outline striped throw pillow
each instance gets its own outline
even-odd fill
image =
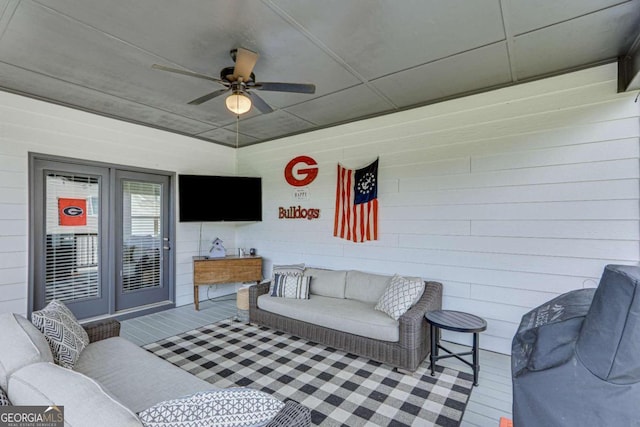
[[[270,294],[273,297],[279,297],[299,299],[309,299],[309,288],[311,277],[309,276],[295,276],[276,274],[275,273],[273,283],[272,281],[273,288]]]

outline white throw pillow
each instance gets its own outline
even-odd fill
[[[374,309],[384,312],[394,319],[397,320],[408,311],[411,306],[416,303],[423,293],[425,288],[424,280],[417,278],[407,278],[396,274],[391,278],[388,286],[376,305]]]
[[[295,276],[302,276],[304,272],[305,268],[305,264],[303,262],[302,264],[282,265],[273,265],[272,272],[273,270],[273,274],[272,279],[277,274]]]
[[[309,299],[309,292],[311,277],[309,276],[292,276],[276,274],[275,275],[272,286],[272,292],[269,294],[273,297],[279,297],[299,299]]]
[[[272,270],[272,274],[270,287],[269,292],[270,296],[273,292],[273,285],[275,278],[276,274],[291,276],[302,276],[304,272],[305,268],[305,264],[303,262],[302,264],[280,265],[273,265]]]
[[[66,368],[72,369],[84,348],[89,344],[89,338],[87,333],[70,310],[61,302],[57,300],[52,300],[43,310],[32,312],[32,323],[43,333],[51,348],[54,360],[59,365]]]
[[[245,388],[230,388],[196,393],[192,395],[161,402],[139,413],[139,418],[145,427],[164,427],[168,426],[177,427],[225,427],[229,426],[238,427],[261,426],[265,425],[284,407],[284,403],[264,392]]]

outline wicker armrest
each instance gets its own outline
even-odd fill
[[[266,281],[258,284],[254,286],[249,287],[249,318],[250,322],[257,322],[256,318],[258,310],[258,297],[265,294],[268,294],[270,285],[270,281]]]
[[[87,332],[89,336],[90,342],[94,342],[113,337],[119,336],[120,332],[120,321],[113,319],[107,319],[88,323],[82,325]]]
[[[306,427],[311,426],[311,416],[310,409],[292,400],[287,400],[283,408],[265,427]]]
[[[416,304],[403,315],[399,318],[400,328],[400,343],[403,348],[415,348],[420,345],[422,339],[421,334],[426,312],[441,309],[442,305],[442,284],[438,282],[425,282],[425,289],[422,296]]]
[[[253,286],[249,286],[249,297],[250,307],[257,308],[257,301],[258,297],[264,294],[268,293],[270,285],[270,281],[266,281],[268,282],[263,282]]]
[[[256,298],[261,295],[266,294],[268,293],[270,286],[271,282],[270,281],[266,281],[260,283],[254,287],[255,292],[256,294]]]

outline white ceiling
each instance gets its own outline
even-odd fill
[[[218,77],[221,68],[234,65],[228,50],[241,46],[261,54],[255,69],[256,81],[314,83],[317,89],[314,95],[260,91],[260,96],[276,110],[266,115],[253,110],[239,119],[239,146],[251,144],[386,113],[612,61],[630,51],[640,32],[640,0],[215,0],[0,0],[0,88],[120,119],[232,146],[236,146],[236,118],[225,109],[223,96],[198,106],[186,105],[189,101],[221,87],[217,83],[151,69],[154,63]]]

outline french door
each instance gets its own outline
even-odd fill
[[[55,298],[67,304],[77,317],[84,318],[108,313],[109,305],[108,233],[109,227],[107,206],[109,194],[105,187],[109,181],[109,171],[105,168],[83,165],[75,165],[71,168],[65,164],[53,161],[44,162],[36,161],[34,171],[37,180],[32,187],[34,196],[32,213],[36,219],[32,222],[34,277],[33,298],[35,310],[39,309]]]
[[[122,310],[140,306],[154,302],[169,301],[169,283],[168,252],[170,248],[169,233],[169,203],[169,178],[165,176],[117,170],[116,175],[116,204],[117,226],[115,247],[116,253],[116,310]]]
[[[132,171],[108,165],[84,164],[79,161],[32,157],[31,170],[31,204],[30,231],[31,235],[30,256],[32,266],[30,282],[30,309],[38,310],[54,299],[62,300],[79,319],[108,315],[173,300],[170,244],[169,237],[172,231],[170,219],[171,178],[168,174]]]

